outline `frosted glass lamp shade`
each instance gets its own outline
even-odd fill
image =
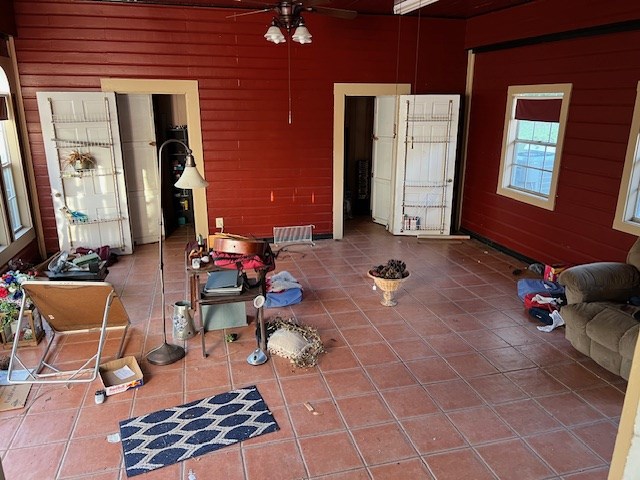
[[[292,37],[293,41],[297,42],[301,44],[305,44],[312,43],[312,36],[307,28],[304,24],[297,27]]]
[[[196,168],[193,156],[188,155],[183,173],[174,185],[176,188],[192,190],[198,188],[204,188],[208,186],[208,182],[204,179]]]
[[[271,25],[267,31],[264,36],[266,40],[276,44],[286,42],[286,40],[280,29],[275,25]]]

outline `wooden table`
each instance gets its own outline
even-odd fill
[[[197,270],[190,265],[190,262],[186,262],[186,268],[187,280],[189,288],[189,298],[192,306],[199,321],[199,328],[201,336],[202,352],[204,358],[208,356],[205,345],[205,337],[204,320],[202,314],[202,306],[213,305],[217,305],[248,301],[253,301],[257,296],[261,295],[266,298],[266,269],[257,270],[257,278],[250,279],[250,285],[247,289],[246,281],[240,294],[207,296],[203,295],[202,291],[203,285],[201,281],[201,276],[207,277],[208,273],[222,269],[210,263],[202,265]],[[259,346],[266,355],[266,340],[263,307],[257,309],[257,323],[256,327],[259,340]]]

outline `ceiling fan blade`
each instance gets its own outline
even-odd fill
[[[341,9],[332,8],[324,7],[309,7],[310,11],[343,19],[353,19],[357,17],[357,11]]]
[[[304,6],[308,8],[318,6],[316,5],[321,5],[325,4],[330,3],[331,0],[307,0],[299,3],[304,3]]]
[[[227,16],[226,18],[234,18],[238,17],[245,16],[262,13],[272,10],[272,8],[264,8],[266,9],[257,10],[241,13],[239,13]]]

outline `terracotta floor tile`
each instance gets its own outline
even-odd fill
[[[406,339],[414,339],[417,335],[414,329],[410,326],[404,322],[400,323],[395,324],[386,324],[378,325],[377,328],[378,331],[386,341],[390,342],[395,341]]]
[[[516,346],[535,344],[543,342],[542,338],[534,334],[524,327],[520,326],[514,326],[510,327],[500,328],[494,330],[494,333],[511,345]]]
[[[447,415],[456,428],[457,428],[471,445],[475,445],[514,437],[515,435],[512,429],[491,410],[487,407],[481,407],[461,411],[451,412]]]
[[[604,386],[591,389],[580,390],[577,394],[593,407],[597,409],[605,415],[609,417],[616,417],[621,415],[624,398],[624,394],[615,388],[610,386]]]
[[[303,377],[282,379],[281,384],[284,397],[288,405],[301,404],[305,402],[315,402],[328,399],[330,398],[330,394],[321,376],[319,374]]]
[[[562,428],[562,425],[551,415],[546,412],[534,400],[528,399],[495,406],[495,409],[499,416],[517,433],[522,436],[535,434],[551,430]]]
[[[435,351],[422,339],[417,339],[405,339],[389,342],[398,357],[405,362],[418,359],[430,357],[437,355]]]
[[[421,454],[425,454],[449,450],[455,448],[463,447],[468,445],[452,423],[445,415],[438,413],[439,414],[429,415],[402,420],[401,423],[415,447]]]
[[[462,449],[449,452],[431,455],[424,458],[426,462],[439,480],[458,480],[462,479],[485,480],[492,480],[495,478],[482,461],[471,449]]]
[[[611,423],[604,421],[591,424],[574,427],[570,430],[596,453],[607,462],[611,461],[617,434],[617,427]]]
[[[56,474],[64,454],[65,447],[65,443],[48,443],[45,449],[41,446],[8,450],[2,460],[2,465],[6,479],[21,479],[25,478],[25,472],[28,468],[28,475],[34,479],[51,479],[58,478]]]
[[[326,299],[321,302],[325,309],[331,314],[335,313],[352,312],[356,312],[358,309],[356,305],[348,298],[337,298],[335,299]]]
[[[417,455],[416,451],[411,445],[405,435],[396,423],[385,424],[355,429],[352,432],[357,447],[367,465],[374,465],[392,462],[396,462]]]
[[[428,339],[432,336],[451,334],[452,330],[441,320],[435,317],[431,318],[422,318],[408,319],[407,321],[420,336]]]
[[[53,415],[45,413],[41,414],[27,415],[17,431],[12,443],[11,448],[16,448],[29,447],[64,441],[70,438],[72,429],[78,413],[74,410],[62,410]]]
[[[559,365],[573,363],[573,359],[569,357],[553,346],[547,343],[537,343],[539,344],[522,345],[517,347],[517,349],[537,365],[543,367],[554,367],[563,368]]]
[[[526,393],[505,376],[502,374],[494,374],[486,376],[468,379],[468,382],[476,392],[490,404],[497,404],[520,399],[527,398]]]
[[[299,440],[304,460],[311,476],[328,474],[352,469],[363,466],[362,460],[351,440],[350,436],[345,432],[338,432],[329,434],[304,438]]]
[[[367,376],[362,368],[351,369],[324,373],[324,377],[334,398],[338,398],[346,396],[361,394],[374,391],[374,387],[367,377]]]
[[[471,387],[461,380],[455,380],[441,383],[427,385],[425,388],[429,394],[444,411],[449,411],[457,409],[479,406],[484,404],[482,398],[477,395]]]
[[[481,355],[477,353],[470,353],[472,354],[467,354],[445,357],[447,362],[462,378],[469,379],[469,378],[498,373],[497,369]]]
[[[370,344],[353,346],[352,349],[357,359],[363,366],[374,365],[389,363],[398,361],[398,358],[393,350],[385,343],[374,343]]]
[[[77,476],[98,473],[106,469],[121,465],[122,459],[122,447],[120,443],[111,443],[107,442],[105,437],[99,436],[97,437],[90,437],[71,440],[68,444],[68,449],[63,461],[60,473],[61,478],[73,476]]]
[[[302,458],[295,441],[289,440],[284,442],[270,443],[250,448],[243,448],[243,456],[245,460],[246,472],[246,478],[250,479],[289,480],[299,478],[305,478],[308,476],[306,472]]]
[[[430,336],[426,338],[427,342],[435,351],[444,356],[449,355],[466,353],[470,353],[474,352],[473,347],[463,340],[459,335],[451,333],[452,334]]]
[[[403,321],[402,317],[392,309],[383,307],[378,305],[380,308],[363,309],[363,312],[365,315],[373,325],[397,324]],[[377,294],[375,298],[378,298]]]
[[[381,342],[383,341],[382,336],[373,328],[369,325],[360,326],[345,328],[341,328],[340,332],[342,335],[351,346]]]
[[[513,347],[502,348],[487,350],[482,352],[485,357],[501,372],[506,372],[518,370],[535,367],[536,365],[528,358]]]
[[[158,372],[148,375],[147,376],[145,371],[144,384],[141,388],[144,388],[144,393],[146,397],[166,395],[166,392],[177,391],[183,391],[184,374],[182,370],[170,370],[163,372]]]
[[[509,346],[503,339],[496,335],[492,331],[484,329],[486,330],[467,331],[459,332],[459,334],[463,339],[477,350],[481,351],[490,349],[494,349]]]
[[[323,434],[339,430],[344,430],[346,427],[333,401],[329,400],[308,403],[314,409],[311,411],[303,404],[290,406],[289,411],[292,421],[294,430],[298,437]]]
[[[574,474],[564,475],[562,479],[569,480],[607,480],[609,476],[609,467],[601,467]]]
[[[186,391],[190,391],[201,390],[229,385],[230,384],[229,369],[226,363],[222,363],[218,364],[211,364],[206,366],[186,368],[184,371],[184,375],[186,380]]]
[[[504,374],[523,390],[531,396],[540,396],[566,392],[568,389],[552,377],[542,370],[536,368],[530,369],[515,371]]]
[[[336,401],[339,410],[349,428],[353,428],[388,422],[393,420],[393,416],[378,393],[371,393],[365,395],[340,399]]]
[[[567,392],[562,394],[538,398],[537,401],[542,407],[563,424],[569,426],[592,422],[604,418],[600,412],[594,409],[586,402],[574,393]]]
[[[367,326],[371,326],[371,325],[368,319],[363,313],[357,311],[355,312],[332,313],[331,317],[336,326],[340,329],[356,327]]]
[[[328,351],[319,358],[318,365],[323,372],[326,372],[354,368],[359,366],[358,362],[356,358],[348,347],[339,347],[326,350]]]
[[[71,408],[77,408],[83,401],[88,389],[87,384],[75,384],[68,388],[64,386],[52,386],[48,385],[42,386],[30,407],[28,413],[31,414]],[[92,397],[94,392],[92,391]]]
[[[164,409],[169,408],[186,403],[181,392],[177,392],[168,395],[164,395],[157,397],[136,397],[134,401],[132,410],[129,418],[137,416],[143,415]]]
[[[595,375],[578,363],[572,362],[573,363],[545,368],[545,371],[559,381],[568,387],[573,390],[578,390],[588,388],[605,386],[606,382]]]
[[[449,366],[445,360],[440,357],[432,357],[428,358],[406,362],[407,367],[420,383],[426,384],[450,380],[454,380],[459,378],[458,374]]]
[[[438,408],[426,392],[422,386],[415,385],[381,392],[382,396],[397,419],[403,419],[416,416],[421,416],[438,412]]]
[[[11,442],[14,436],[23,420],[23,417],[19,416],[18,417],[6,418],[0,418],[0,450],[4,450],[8,449]]]
[[[119,431],[119,422],[127,419],[131,417],[131,413],[133,401],[121,402],[110,402],[108,398],[104,404],[84,407],[79,411],[79,416],[73,434],[73,438],[101,435],[105,436]]]
[[[241,455],[240,446],[235,447],[226,447],[214,452],[204,455],[188,459],[181,463],[183,473],[182,478],[187,479],[190,470],[199,478],[207,479],[206,478],[212,476],[212,472],[216,472],[214,477],[227,480],[245,480],[244,464]],[[170,478],[168,475],[164,478]],[[139,478],[145,478],[144,476]]]
[[[394,364],[367,366],[365,369],[367,373],[376,387],[381,390],[405,386],[414,385],[418,383],[406,366],[400,363],[395,363]]]
[[[404,460],[388,464],[371,467],[370,470],[374,480],[396,480],[402,478],[420,480],[431,480],[433,478],[427,469],[424,463],[421,459],[414,459]]]
[[[536,453],[542,458],[559,474],[574,472],[593,467],[602,466],[603,460],[596,455],[568,432],[564,431],[557,431],[534,436],[530,436],[526,438],[527,442]]]
[[[275,375],[273,362],[269,361],[261,365],[252,365],[248,363],[245,356],[243,361],[231,362],[231,368],[230,366],[232,385],[236,388],[240,388],[251,385],[258,384],[262,382],[274,379]],[[253,351],[254,350],[247,350],[247,356]]]
[[[477,447],[476,450],[491,469],[497,474],[500,479],[508,480],[513,478],[516,471],[518,480],[536,480],[549,477],[553,473],[535,454],[522,440],[508,440],[508,441]]]

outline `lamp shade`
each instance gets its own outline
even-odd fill
[[[204,188],[208,186],[208,182],[204,179],[196,168],[194,159],[192,155],[187,155],[184,171],[178,180],[174,185],[176,188],[192,190],[198,188]]]
[[[277,26],[272,24],[267,31],[264,36],[266,40],[276,44],[286,42],[286,39],[279,28]]]
[[[296,29],[292,37],[293,41],[297,42],[301,44],[305,44],[312,43],[312,36],[309,31],[305,25],[301,23]]]

